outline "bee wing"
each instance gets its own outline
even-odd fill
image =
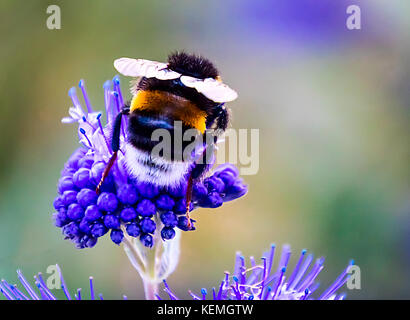
[[[193,77],[187,76],[181,76],[180,81],[186,86],[191,88],[195,88],[198,92],[202,94],[209,99],[219,103],[228,102],[232,101],[236,99],[238,95],[235,91],[225,84],[215,79],[210,78],[204,79],[198,79]]]
[[[169,70],[167,64],[143,59],[119,58],[114,61],[114,66],[117,70],[117,71],[126,76],[139,77],[145,77],[150,78],[154,77],[163,80],[167,80],[179,78],[180,74],[176,72]]]
[[[167,68],[165,69],[159,69],[155,75],[154,77],[160,80],[171,80],[179,78],[181,75],[181,74]]]

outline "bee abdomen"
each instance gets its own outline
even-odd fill
[[[151,157],[150,153],[136,148],[130,143],[126,143],[125,148],[125,157],[127,170],[130,176],[140,181],[147,182],[161,186],[173,186],[181,183],[188,171],[192,163],[184,161],[170,161],[163,158],[155,158]]]

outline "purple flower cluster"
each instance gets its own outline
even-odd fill
[[[100,180],[106,163],[94,162],[93,157],[86,154],[86,149],[80,148],[70,157],[63,170],[58,185],[58,195],[54,202],[54,207],[56,211],[53,215],[56,226],[62,229],[63,235],[75,243],[78,248],[92,247],[97,243],[97,239],[109,232],[112,241],[118,245],[122,242],[125,230],[131,237],[138,237],[145,246],[149,247],[153,245],[153,234],[159,224],[163,241],[174,238],[176,227],[184,231],[195,230],[193,224],[195,220],[191,219],[192,228],[188,230],[188,220],[185,215],[186,207],[186,183],[174,188],[165,189],[149,184],[130,180],[125,184],[117,185],[113,173],[106,179],[98,196],[95,190],[97,185]],[[233,200],[244,195],[247,189],[239,177],[236,167],[229,164],[218,166],[213,175],[193,185],[193,197],[191,205],[191,211],[197,207],[212,208],[220,207],[224,202]]]
[[[250,256],[250,266],[246,266],[245,259],[239,251],[236,256],[234,271],[231,276],[229,272],[225,272],[225,276],[218,288],[212,288],[212,293],[208,295],[208,291],[204,288],[201,289],[201,294],[198,295],[189,290],[189,293],[194,300],[206,300],[211,295],[211,299],[216,300],[341,300],[345,298],[345,294],[339,294],[338,292],[344,285],[349,277],[349,269],[354,264],[353,260],[328,288],[318,295],[316,295],[316,290],[320,287],[317,278],[323,268],[324,258],[319,258],[314,262],[312,254],[307,255],[307,251],[303,249],[296,264],[293,271],[288,272],[288,264],[291,254],[290,246],[284,245],[275,269],[274,266],[274,261],[276,246],[272,245],[270,250],[263,254],[260,264],[257,264],[254,258]],[[164,290],[172,301],[179,299],[171,290],[165,279],[164,282]],[[156,295],[157,299],[161,300],[160,296]]]
[[[68,92],[74,106],[69,109],[70,117],[62,119],[63,123],[79,123],[78,135],[83,147],[74,152],[65,165],[58,183],[58,196],[53,203],[56,211],[53,215],[56,226],[62,229],[63,236],[75,243],[78,248],[94,247],[98,239],[109,232],[112,241],[117,244],[121,243],[124,237],[124,232],[133,237],[138,237],[145,246],[152,247],[154,241],[153,234],[157,228],[161,228],[161,236],[163,240],[169,240],[175,237],[175,227],[184,231],[195,230],[194,222],[191,218],[191,229],[186,215],[186,196],[187,182],[165,189],[155,185],[130,179],[127,172],[122,151],[118,153],[118,158],[109,175],[102,186],[100,195],[95,192],[111,154],[111,149],[108,137],[115,117],[124,101],[120,86],[119,78],[115,77],[112,81],[107,81],[104,85],[104,92],[107,124],[103,126],[100,113],[93,112],[83,80],[79,84],[86,107],[85,112],[73,87]],[[218,167],[211,176],[193,185],[191,211],[197,207],[216,208],[227,202],[243,196],[248,190],[239,176],[237,168],[229,163]],[[127,121],[123,121],[120,140],[124,142],[127,138]]]
[[[25,278],[20,270],[17,270],[18,278],[21,284],[25,288],[26,294],[18,288],[17,285],[13,285],[9,283],[3,279],[0,284],[0,291],[4,297],[8,300],[57,300],[57,298],[51,291],[47,286],[45,282],[41,273],[39,273],[34,277],[35,281],[35,287],[37,287],[37,291],[30,285],[29,281]],[[61,270],[57,264],[56,266],[59,274],[59,278],[61,282],[61,287],[67,300],[72,300],[70,293],[65,283]],[[95,301],[95,293],[93,279],[91,276],[89,279],[90,299]],[[82,290],[83,289],[79,288],[74,295],[74,300],[81,300],[85,297],[82,297]],[[100,293],[98,296],[100,300],[103,300],[103,295]],[[128,297],[123,296],[124,300]]]
[[[250,266],[246,266],[245,258],[238,252],[236,256],[233,274],[226,272],[218,288],[213,287],[210,294],[205,288],[201,289],[200,294],[196,294],[191,291],[188,291],[194,300],[205,300],[209,298],[216,300],[344,300],[346,295],[339,292],[350,278],[349,271],[354,264],[353,259],[349,264],[330,286],[321,293],[316,295],[319,287],[317,280],[319,273],[324,269],[324,258],[319,258],[314,263],[313,254],[307,254],[307,250],[302,250],[292,271],[288,266],[291,253],[290,246],[284,246],[277,262],[274,261],[275,257],[276,246],[272,245],[270,249],[262,255],[261,263],[257,263],[254,258],[250,256]],[[5,280],[0,281],[0,292],[7,300],[57,300],[45,283],[40,272],[34,278],[38,292],[32,287],[19,269],[17,270],[18,278],[27,293],[23,293],[17,286],[9,283]],[[60,267],[56,265],[59,275],[63,292],[68,300],[72,299],[61,272]],[[168,284],[164,279],[164,290],[172,301],[179,299],[171,290]],[[92,276],[89,282],[91,300],[95,300],[95,292]],[[74,295],[75,300],[83,300],[81,288]],[[155,292],[155,297],[159,300],[163,299]],[[98,298],[103,299],[101,293]]]

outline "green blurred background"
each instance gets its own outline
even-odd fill
[[[246,197],[216,210],[200,209],[194,215],[198,222],[198,231],[183,234],[181,259],[178,269],[168,280],[180,297],[189,297],[185,290],[216,286],[226,270],[232,270],[235,250],[257,257],[273,242],[279,245],[290,243],[296,255],[303,248],[326,257],[325,268],[320,277],[322,286],[329,284],[353,257],[361,269],[362,290],[345,290],[349,298],[410,298],[410,203],[409,199],[410,121],[410,6],[401,0],[355,1],[362,9],[362,30],[350,31],[346,28],[346,8],[351,1],[288,1],[282,0],[253,2],[249,0],[95,1],[44,1],[0,0],[0,7],[0,151],[0,275],[14,283],[16,279],[15,270],[20,267],[29,279],[37,271],[45,272],[49,265],[59,263],[70,288],[86,287],[89,274],[94,276],[98,292],[103,292],[106,298],[143,298],[142,283],[121,249],[105,238],[94,249],[76,250],[71,242],[65,241],[51,220],[57,180],[64,163],[78,145],[74,126],[62,125],[60,121],[71,104],[66,91],[84,77],[93,105],[103,109],[102,83],[116,75],[112,63],[115,58],[126,56],[164,61],[170,51],[180,49],[203,54],[217,64],[225,81],[239,92],[239,99],[231,104],[234,128],[260,128],[260,169],[258,175],[245,177],[250,191]],[[61,6],[62,30],[48,30],[46,9],[51,3]]]

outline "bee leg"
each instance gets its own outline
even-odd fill
[[[100,192],[101,187],[103,183],[107,177],[117,158],[119,147],[120,149],[120,133],[122,116],[124,115],[128,115],[129,113],[129,107],[124,107],[116,117],[113,128],[111,145],[112,147],[113,153],[103,173],[100,181],[96,189],[96,193],[99,194]]]
[[[103,183],[107,177],[109,173],[117,158],[117,151],[114,151],[112,155],[103,173],[99,183],[95,191],[98,194],[100,194],[100,190]]]
[[[223,131],[227,129],[230,119],[230,114],[228,109],[225,105],[225,103],[220,103],[215,109],[212,113],[212,114],[207,117],[207,121],[206,124],[207,128],[209,128],[213,127],[218,130]]]
[[[190,216],[190,207],[192,198],[192,194],[193,180],[192,174],[190,174],[190,176],[188,180],[186,195],[186,215],[188,223],[188,229],[191,229],[192,227]]]
[[[194,181],[199,181],[209,169],[212,164],[212,159],[215,147],[215,141],[211,141],[206,145],[205,149],[199,159],[195,163],[195,165],[190,174],[188,181],[186,195],[186,216],[188,220],[188,227],[190,230],[192,226],[190,218],[190,208],[192,197],[192,193],[193,185]],[[216,136],[215,136],[213,140],[216,140]]]

